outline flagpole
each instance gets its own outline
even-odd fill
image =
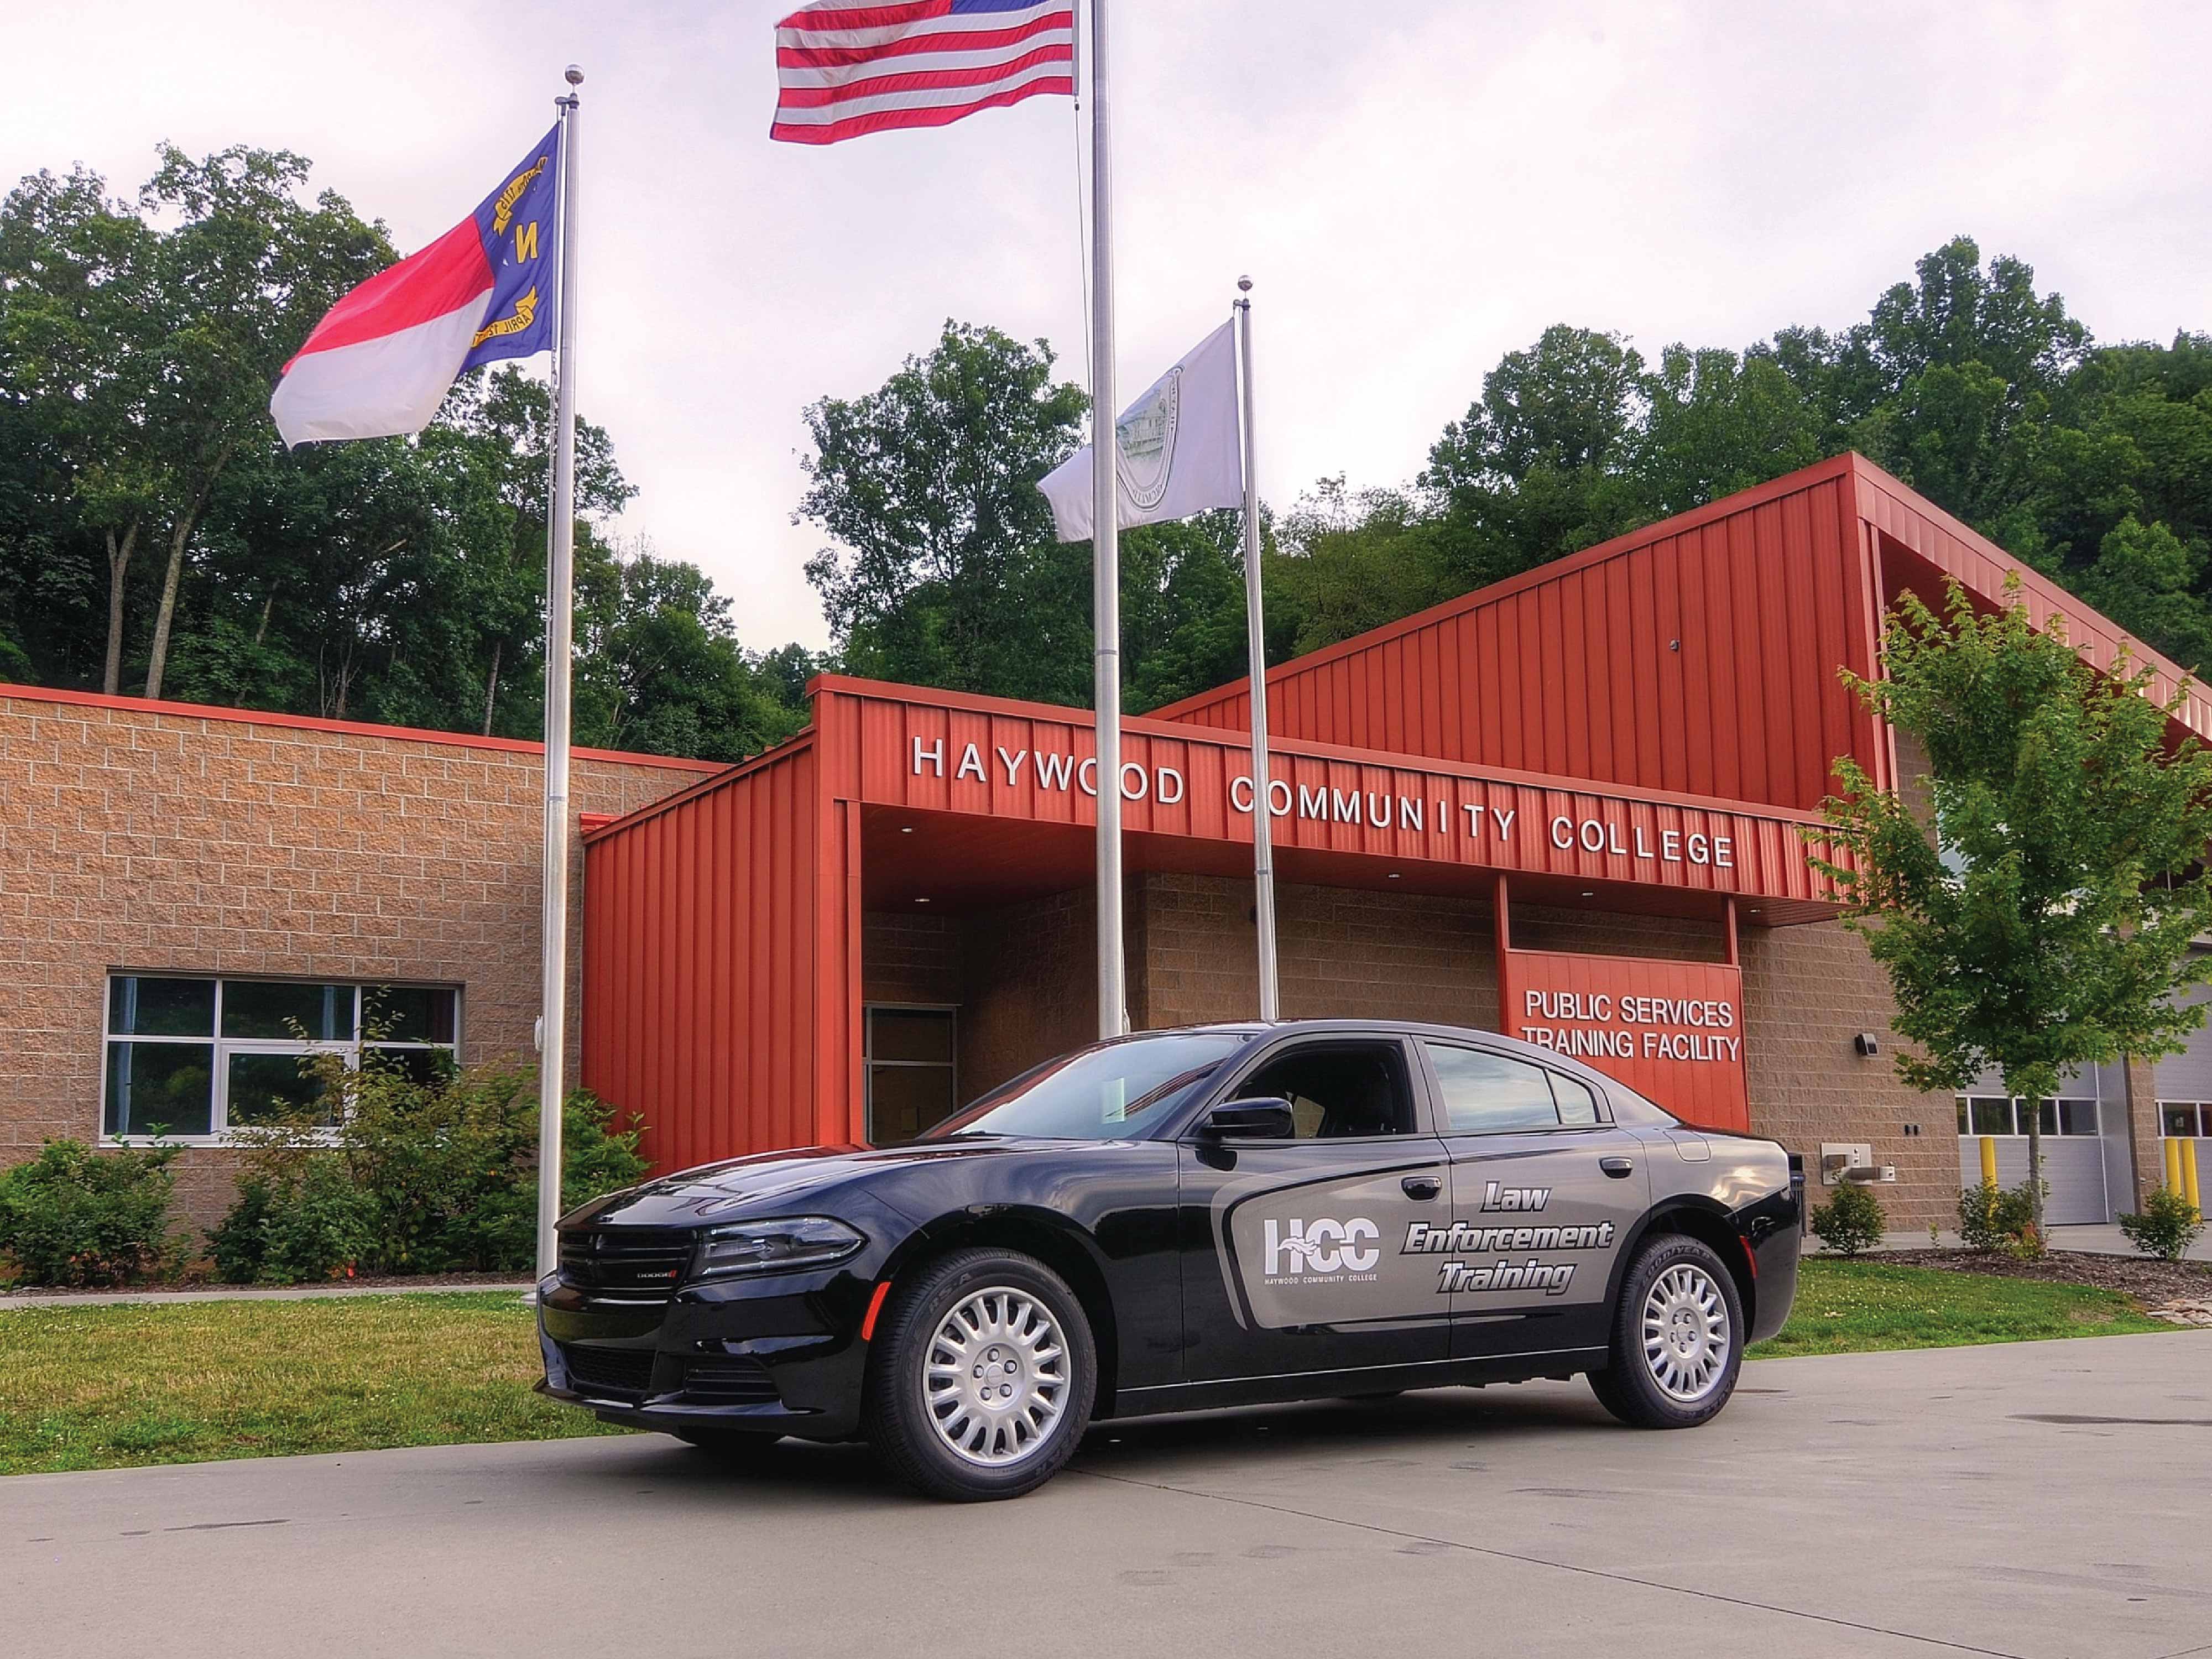
[[[1254,846],[1260,1016],[1269,1023],[1279,1018],[1276,921],[1272,848],[1272,819],[1261,573],[1261,545],[1257,484],[1250,292],[1254,284],[1249,276],[1239,278],[1240,298],[1234,304],[1238,316],[1243,398],[1243,502],[1254,816]]]
[[[537,1272],[541,1279],[557,1270],[562,1158],[568,872],[575,401],[577,134],[581,69],[571,64],[564,73],[571,91],[556,101],[561,112],[561,217],[553,491],[550,526],[544,691],[544,786],[539,1090],[539,1173],[537,1222]]]
[[[1091,323],[1095,676],[1097,823],[1097,870],[1099,1028],[1102,1037],[1121,1036],[1127,1029],[1122,893],[1118,559],[1118,459],[1115,362],[1110,142],[1106,0],[1091,0],[1093,281]]]

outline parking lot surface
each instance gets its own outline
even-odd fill
[[[2212,1656],[2212,1332],[1754,1363],[1729,1411],[1705,1430],[1664,1435],[1617,1429],[1576,1382],[1101,1425],[1065,1475],[1027,1500],[958,1509],[924,1503],[889,1486],[862,1449],[789,1445],[767,1474],[739,1474],[663,1437],[423,1449],[0,1480],[0,1626],[9,1650],[52,1659],[114,1656],[623,1654],[659,1659],[779,1655],[1806,1655]]]

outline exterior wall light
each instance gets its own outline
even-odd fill
[[[1880,1042],[1877,1035],[1871,1032],[1861,1032],[1854,1037],[1854,1047],[1860,1055],[1871,1057],[1878,1054],[1880,1051]]]

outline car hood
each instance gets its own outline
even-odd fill
[[[811,1147],[754,1155],[673,1173],[593,1201],[564,1218],[562,1225],[684,1226],[707,1224],[744,1216],[792,1212],[794,1205],[826,1200],[841,1190],[875,1184],[886,1176],[919,1165],[1000,1157],[1060,1143],[977,1136],[877,1150],[853,1146]]]

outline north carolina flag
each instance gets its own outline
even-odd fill
[[[427,247],[359,285],[331,308],[284,368],[270,402],[270,413],[286,444],[415,434],[429,422],[459,374],[483,363],[550,350],[555,340],[560,129],[556,125],[471,216]]]

